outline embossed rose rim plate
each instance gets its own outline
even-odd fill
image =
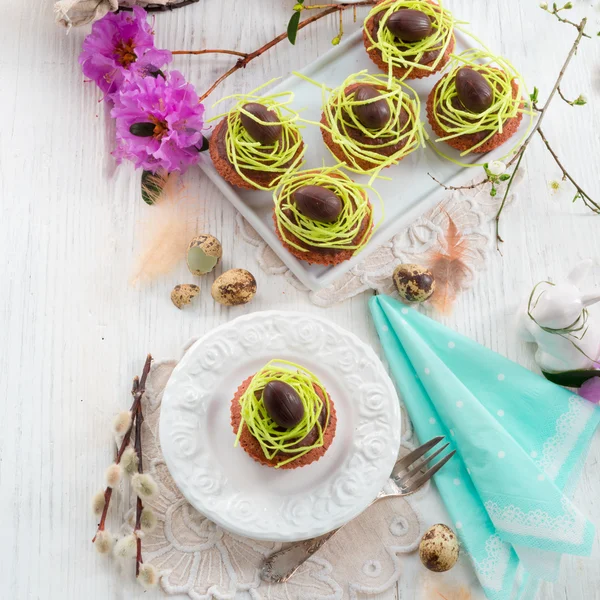
[[[311,538],[337,528],[361,513],[376,496],[387,480],[398,454],[401,432],[400,406],[394,386],[375,352],[353,334],[323,318],[297,312],[267,311],[240,317],[211,331],[190,348],[176,367],[165,389],[160,416],[160,441],[166,464],[176,484],[192,506],[224,528],[236,534],[256,539],[285,542]],[[239,385],[275,357],[303,365],[318,376],[333,399],[338,417],[336,435],[326,454],[317,462],[292,470],[279,470],[261,465],[249,457],[241,447],[234,447],[235,435],[230,422],[230,403]]]

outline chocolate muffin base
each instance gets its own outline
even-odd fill
[[[312,247],[308,245],[289,232],[285,231],[285,236],[294,243],[306,249],[304,252],[289,244],[281,232],[278,220],[274,211],[273,218],[276,233],[283,246],[295,257],[310,264],[317,264],[327,266],[334,266],[352,258],[357,250],[348,250],[329,248],[320,248]],[[370,215],[372,211],[372,207],[369,201],[370,213],[366,215],[362,222],[360,231],[356,238],[359,244],[372,230],[374,226],[369,227]]]
[[[328,393],[330,416],[328,425],[324,432],[324,445],[313,449],[301,457],[278,468],[281,469],[293,469],[307,465],[317,461],[325,454],[334,439],[336,431],[337,417],[333,401]],[[240,438],[240,445],[249,456],[257,462],[266,466],[275,467],[278,463],[288,459],[290,455],[284,455],[270,459],[266,458],[258,441],[251,434],[248,428],[244,425]],[[231,402],[231,423],[236,436],[242,419],[239,400],[250,384],[255,375],[251,375],[240,385]],[[320,389],[315,386],[315,390],[321,399],[325,400]]]
[[[502,133],[498,132],[483,144],[473,151],[474,154],[483,154],[491,151],[505,143],[511,137],[515,134],[519,127],[523,118],[523,114],[519,112],[516,117],[508,119],[504,123]],[[443,141],[448,145],[462,152],[468,150],[478,143],[488,135],[490,131],[473,134],[463,135]],[[449,133],[440,125],[435,117],[433,103],[436,91],[438,87],[445,78],[451,76],[450,72],[439,80],[430,93],[427,100],[426,109],[428,120],[435,134],[439,137],[444,137]],[[519,93],[519,87],[514,80],[512,84],[513,98],[516,98]]]
[[[228,118],[226,115],[216,126],[210,139],[209,146],[209,152],[213,163],[218,173],[227,181],[231,184],[237,187],[254,190],[260,189],[258,186],[269,188],[273,188],[275,182],[283,173],[274,173],[249,170],[242,170],[243,174],[249,179],[259,185],[253,185],[244,179],[228,159],[225,138],[227,130]],[[296,159],[304,153],[304,143],[302,143],[294,157],[286,166],[291,166]]]
[[[443,56],[433,71],[423,68],[414,68],[410,67],[404,68],[396,66],[392,67],[392,73],[395,78],[408,80],[424,78],[441,71],[448,62],[454,50],[456,41],[453,32],[452,37]],[[371,48],[371,42],[367,34],[368,31],[372,39],[376,39],[376,27],[375,16],[364,22],[363,33],[363,41],[368,55],[381,71],[388,73],[388,64],[383,60],[381,51],[376,48]],[[433,65],[437,58],[423,65],[429,67]],[[388,0],[382,0],[379,4]],[[434,2],[429,3],[438,5]]]
[[[320,128],[323,140],[326,145],[332,153],[339,161],[348,165],[354,168],[349,162],[348,158],[345,153],[342,146],[334,141],[330,132],[324,128]],[[406,145],[407,141],[405,139],[402,143],[382,148],[372,148],[372,151],[378,153],[383,157],[387,157],[399,151]],[[369,160],[353,157],[355,162],[356,166],[364,171],[369,171],[378,167],[379,165]],[[321,118],[321,124],[329,129],[331,128],[331,124],[327,119],[327,115],[323,112]],[[346,96],[363,84],[357,83],[347,87],[345,91]],[[407,156],[403,156],[395,161],[393,164],[397,164]],[[407,115],[406,109],[402,108]]]

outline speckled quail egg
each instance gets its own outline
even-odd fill
[[[419,546],[419,557],[424,566],[431,571],[436,572],[444,572],[450,570],[456,563],[459,557],[459,543],[456,535],[453,530],[444,524],[436,524],[431,527],[423,536]]]
[[[435,290],[435,281],[433,275],[430,270],[420,265],[414,264],[400,264],[395,269],[393,275],[394,283],[401,298],[409,302],[423,302],[431,297]]]

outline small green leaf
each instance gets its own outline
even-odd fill
[[[530,96],[530,99],[532,103],[534,103],[538,101],[539,92],[538,88],[534,86],[533,92]]]
[[[542,372],[544,376],[551,382],[567,387],[579,388],[584,382],[593,377],[600,377],[600,370],[595,370],[575,370],[558,373],[552,373]]]
[[[142,173],[141,182],[141,192],[142,198],[146,204],[153,205],[163,191],[158,184],[154,173],[145,169]]]
[[[490,191],[490,196],[495,197],[497,195],[497,191],[495,187],[491,187],[493,188]]]
[[[503,174],[499,176],[500,181],[507,181],[512,176],[509,174]]]
[[[292,45],[295,45],[300,19],[300,12],[294,12],[289,22],[287,30],[287,35],[289,40]]]
[[[151,137],[154,133],[155,125],[150,122],[143,122],[139,123],[133,123],[129,129],[130,133],[136,136],[141,137]]]

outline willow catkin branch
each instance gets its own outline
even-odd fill
[[[143,369],[141,379],[136,376],[133,381],[131,393],[134,399],[130,410],[134,418],[122,440],[114,463],[119,464],[125,450],[129,444],[133,428],[138,407],[141,403],[141,399],[145,392],[145,386],[147,378],[151,368],[152,356],[148,353]],[[92,543],[95,542],[97,534],[105,529],[105,524],[112,494],[112,487],[106,487],[104,494],[104,506],[95,536],[92,540]]]

